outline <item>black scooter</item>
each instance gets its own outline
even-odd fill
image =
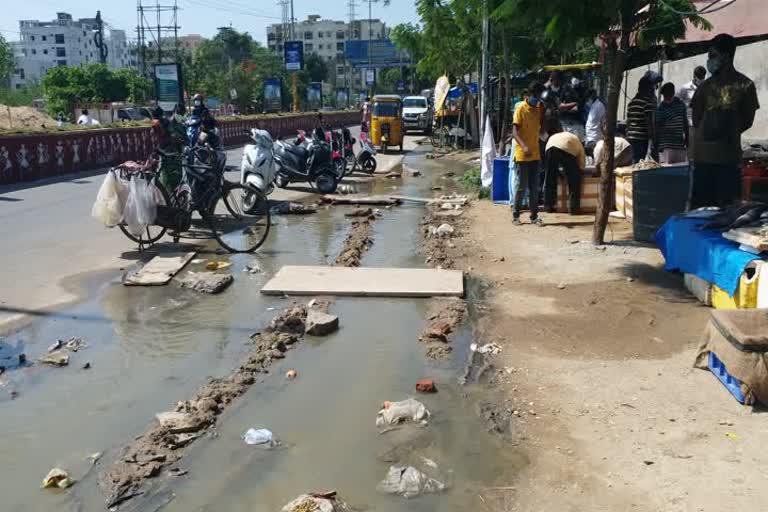
[[[278,141],[273,144],[274,159],[277,170],[275,180],[278,187],[285,188],[292,182],[301,182],[305,181],[316,187],[321,194],[331,194],[335,192],[341,177],[336,171],[332,158],[332,151],[330,146],[325,140],[325,135],[316,129],[312,133],[311,140],[306,147],[299,142],[293,143],[285,141]]]

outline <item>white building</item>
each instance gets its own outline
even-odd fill
[[[95,18],[86,18],[74,20],[70,14],[60,12],[54,21],[23,20],[19,21],[21,38],[18,43],[16,71],[12,78],[12,87],[21,88],[25,83],[39,82],[50,68],[58,66],[82,66],[99,62],[99,52],[94,40],[94,33],[97,27]],[[131,65],[125,30],[112,30],[104,37],[108,49],[107,64],[111,69],[117,69]]]
[[[306,20],[296,23],[294,28],[296,40],[303,41],[305,55],[314,54],[319,56],[326,61],[332,78],[336,77],[336,86],[340,87],[349,86],[353,89],[360,89],[362,84],[362,75],[360,71],[350,72],[351,78],[346,75],[349,69],[345,64],[344,53],[344,42],[351,39],[379,39],[386,38],[388,34],[385,23],[378,19],[367,20],[355,20],[352,24],[342,21],[322,19],[320,15],[310,15]],[[267,27],[267,44],[269,49],[278,54],[282,54],[284,41],[289,40],[289,34],[286,33],[282,24],[272,24]]]

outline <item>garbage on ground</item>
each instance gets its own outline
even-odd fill
[[[74,482],[65,470],[58,468],[52,468],[42,482],[42,488],[57,488],[64,489],[72,486]]]
[[[211,260],[206,262],[206,269],[213,271],[225,269],[233,265],[231,262],[223,261]]]
[[[75,337],[71,337],[66,344],[66,348],[71,351],[76,352],[80,349],[86,347],[86,345],[82,338]]]
[[[470,351],[477,352],[483,354],[490,354],[494,355],[501,352],[501,346],[495,343],[490,343],[480,346],[473,342],[470,346]]]
[[[331,492],[302,494],[282,508],[282,512],[351,512],[352,509],[338,497],[336,491],[329,491]]]
[[[417,392],[426,393],[436,393],[437,389],[432,379],[428,379],[424,378],[426,379],[421,379],[417,381],[415,387]]]
[[[286,372],[286,378],[290,379],[291,380],[295,379],[297,376],[297,371],[293,369],[291,369]]]
[[[430,414],[424,404],[414,399],[408,399],[400,402],[385,402],[384,407],[377,413],[376,424],[379,428],[408,422],[419,423],[423,425],[427,424]]]
[[[69,363],[69,354],[63,351],[55,351],[43,357],[40,361],[41,363],[60,367],[67,366]]]
[[[274,206],[270,209],[270,213],[274,215],[300,215],[313,214],[317,212],[317,208],[314,206],[291,202],[283,202]]]
[[[99,221],[108,227],[114,227],[122,221],[124,204],[121,201],[118,192],[118,181],[113,170],[109,170],[97,194],[97,198],[92,207],[91,216]]]
[[[384,480],[379,483],[377,487],[377,491],[389,494],[396,494],[408,498],[416,497],[422,494],[440,492],[446,489],[446,485],[435,479],[430,477],[413,467],[391,466]]]
[[[90,461],[94,464],[98,462],[101,458],[103,454],[101,453],[103,452],[95,452],[87,457],[86,459]]]
[[[339,327],[339,319],[337,316],[328,314],[311,308],[307,313],[307,316],[305,322],[305,334],[316,336],[324,336],[335,332]]]
[[[346,184],[342,184],[337,187],[336,193],[339,194],[345,195],[350,194],[356,194],[358,191],[356,187],[352,185]]]
[[[273,434],[270,430],[266,429],[259,429],[249,428],[244,435],[243,438],[246,444],[250,445],[271,444],[273,441]]]
[[[246,272],[253,274],[259,274],[263,273],[262,269],[260,267],[257,263],[251,263],[253,264],[248,264],[244,267],[243,271]]]
[[[123,219],[129,232],[136,236],[142,235],[147,226],[153,224],[156,218],[157,204],[155,193],[154,179],[146,180],[139,176],[133,176],[130,181],[129,192],[123,214]]]

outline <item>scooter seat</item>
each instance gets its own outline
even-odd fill
[[[302,146],[290,144],[286,144],[285,147],[286,151],[293,154],[302,159],[306,159],[307,155],[307,149]]]

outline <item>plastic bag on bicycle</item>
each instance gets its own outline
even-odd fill
[[[141,236],[148,225],[154,224],[157,210],[157,201],[154,180],[147,180],[140,176],[133,176],[130,182],[129,192],[128,197],[123,215],[123,219],[129,232],[136,236]]]

